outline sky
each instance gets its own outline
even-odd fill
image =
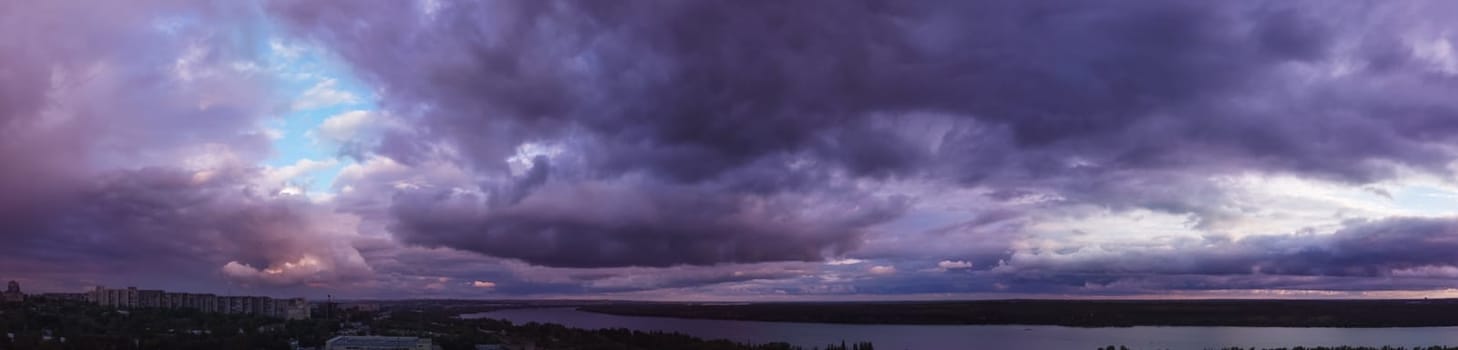
[[[18,280],[27,291],[79,291],[97,285],[242,295],[360,298],[586,298],[664,300],[900,300],[1022,298],[1405,298],[1458,296],[1458,29],[1458,4],[1440,1],[761,1],[145,0],[121,2],[0,0],[0,279]]]

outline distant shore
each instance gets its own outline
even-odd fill
[[[1301,327],[1429,327],[1458,326],[1458,299],[1435,299],[1431,300],[1180,300],[1176,301],[1018,300],[921,302],[806,302],[733,304],[628,302],[582,306],[583,311],[617,315],[729,320],[857,324],[984,325],[1050,325],[1083,327],[1174,326]]]

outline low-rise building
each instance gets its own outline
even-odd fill
[[[347,310],[353,310],[367,312],[377,312],[381,310],[380,304],[376,303],[350,302],[352,303],[344,303],[340,305]]]
[[[277,311],[277,316],[283,318],[291,320],[310,319],[310,307],[308,301],[302,298],[292,298],[284,300],[276,300],[275,304]]]

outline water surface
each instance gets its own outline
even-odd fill
[[[562,324],[569,327],[589,329],[622,328],[644,331],[677,332],[703,338],[757,343],[784,342],[809,347],[841,342],[870,341],[879,349],[890,350],[907,349],[926,350],[959,349],[1094,349],[1101,346],[1124,345],[1134,349],[1203,349],[1235,346],[1252,347],[1334,346],[1338,345],[1375,346],[1392,345],[1403,346],[1458,345],[1458,327],[1372,328],[1196,327],[1142,327],[1082,328],[1055,326],[981,325],[862,325],[685,319],[598,314],[567,308],[536,308],[532,309],[515,309],[463,315],[462,318],[490,318],[507,320],[517,323],[533,322]]]

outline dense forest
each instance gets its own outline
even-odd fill
[[[343,334],[429,337],[444,350],[472,349],[479,344],[532,344],[538,349],[623,350],[676,349],[731,350],[875,350],[874,344],[844,342],[805,349],[785,343],[747,344],[723,340],[708,340],[677,333],[646,332],[623,329],[583,330],[552,324],[529,323],[520,324],[490,319],[460,319],[463,310],[482,311],[497,307],[462,307],[424,304],[387,307],[382,311],[334,310],[310,320],[292,321],[264,317],[202,313],[184,309],[154,309],[116,310],[83,303],[51,301],[0,305],[0,346],[0,350],[29,349],[288,349],[295,344],[305,347],[321,347],[329,337]],[[1058,305],[1081,304],[1085,308],[1071,308],[1066,312],[1111,312],[1094,306],[1117,304],[1127,309],[1167,307],[1173,310],[1190,310],[1217,304],[1229,309],[1240,309],[1252,305],[1278,302],[1201,301],[1197,302],[1040,302],[1030,309],[1041,310]],[[843,305],[874,305],[866,310],[874,312],[889,306],[923,305],[932,303],[783,303],[774,305],[785,312],[803,315],[826,308],[839,311]],[[1458,350],[1458,347],[1428,346],[1392,347],[1315,347],[1267,348],[1259,350]],[[1283,304],[1296,311],[1319,306],[1359,305],[1358,310],[1391,302],[1298,302]],[[1126,346],[1106,346],[1098,350],[1128,350]],[[1452,305],[1447,300],[1416,305]],[[588,308],[608,308],[614,305],[595,305]],[[1221,350],[1248,350],[1238,346]],[[631,304],[636,307],[665,304]],[[983,306],[997,303],[975,303]]]
[[[537,349],[622,350],[682,349],[722,350],[875,350],[871,343],[833,344],[807,349],[784,343],[746,344],[722,340],[707,340],[676,333],[645,332],[622,329],[586,330],[539,323],[516,324],[492,319],[460,319],[460,308],[419,306],[372,312],[353,310],[334,310],[310,320],[292,321],[256,316],[214,314],[182,309],[149,309],[117,310],[84,303],[52,301],[0,305],[0,350],[23,349],[91,350],[96,349],[289,349],[295,344],[305,347],[322,347],[326,340],[336,335],[426,336],[444,350],[471,350],[478,344],[533,344]]]
[[[626,329],[585,330],[554,324],[530,323],[520,324],[494,319],[459,319],[460,307],[419,306],[405,309],[396,308],[377,315],[372,319],[358,315],[351,318],[369,320],[359,323],[377,335],[400,336],[427,336],[447,350],[458,349],[471,349],[474,344],[508,343],[513,344],[532,344],[539,349],[621,350],[686,349],[713,350],[875,350],[872,343],[828,344],[822,347],[804,348],[785,343],[748,344],[722,340],[708,340],[677,333],[635,331]]]
[[[1458,326],[1458,300],[1212,300],[1164,301],[1014,300],[926,302],[817,302],[731,304],[655,303],[627,303],[583,306],[580,310],[618,315],[765,321],[867,324],[953,324],[984,325],[999,324],[1054,325],[1085,327],[1160,326],[1252,326],[1275,327],[1381,327]]]
[[[48,302],[28,302],[24,304],[6,304],[0,308],[0,336],[0,349],[289,349],[291,340],[310,343],[321,344],[338,328],[323,320],[285,321],[280,319],[243,315],[230,315],[200,312],[188,309],[157,309],[117,310],[79,302],[52,301]]]
[[[784,343],[750,344],[737,343],[726,340],[706,340],[677,333],[649,332],[634,331],[625,329],[583,330],[554,324],[530,323],[510,328],[510,334],[520,339],[529,339],[540,348],[555,349],[607,350],[630,349],[683,349],[718,350],[875,350],[873,344],[866,342],[847,344],[832,344],[808,349]]]

